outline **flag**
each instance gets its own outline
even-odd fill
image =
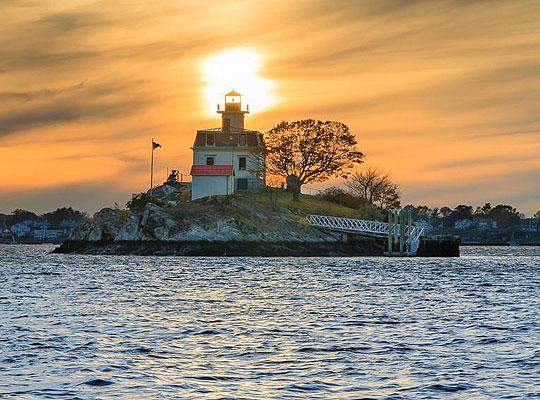
[[[155,142],[152,139],[152,150],[154,150],[154,149],[162,147],[159,143]]]

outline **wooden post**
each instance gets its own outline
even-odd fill
[[[410,209],[408,211],[408,235],[407,239],[408,246],[407,250],[410,254],[411,253],[412,247],[412,228],[413,230],[412,221],[412,213]]]
[[[387,251],[389,256],[393,255],[392,254],[393,240],[393,211],[389,210],[388,213],[388,224],[387,245]]]
[[[398,244],[399,238],[399,215],[397,211],[395,212],[394,213],[394,244]],[[399,253],[399,248],[398,251]]]
[[[399,213],[400,226],[399,233],[399,249],[400,255],[404,255],[405,235],[405,213],[401,210]]]

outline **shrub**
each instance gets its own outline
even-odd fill
[[[161,200],[152,196],[147,193],[140,193],[132,198],[131,200],[126,203],[126,207],[131,210],[143,209],[147,205],[145,204],[151,203],[155,204],[159,206],[164,206]]]

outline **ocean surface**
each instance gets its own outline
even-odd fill
[[[363,258],[198,258],[56,255],[49,253],[53,246],[20,246],[0,246],[0,398],[62,398],[77,399],[115,398],[266,399],[272,398],[347,399],[507,399],[540,398],[540,247],[464,247],[460,259]]]

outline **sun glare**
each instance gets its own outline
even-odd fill
[[[257,112],[265,109],[271,106],[274,102],[271,92],[272,86],[272,82],[259,76],[261,65],[261,56],[252,50],[248,49],[239,48],[224,51],[212,56],[205,61],[203,67],[204,80],[206,85],[204,92],[209,111],[213,114],[216,110],[217,104],[223,107],[224,95],[232,89],[240,93],[243,97],[242,101],[244,105],[249,104],[249,108],[251,112]]]

